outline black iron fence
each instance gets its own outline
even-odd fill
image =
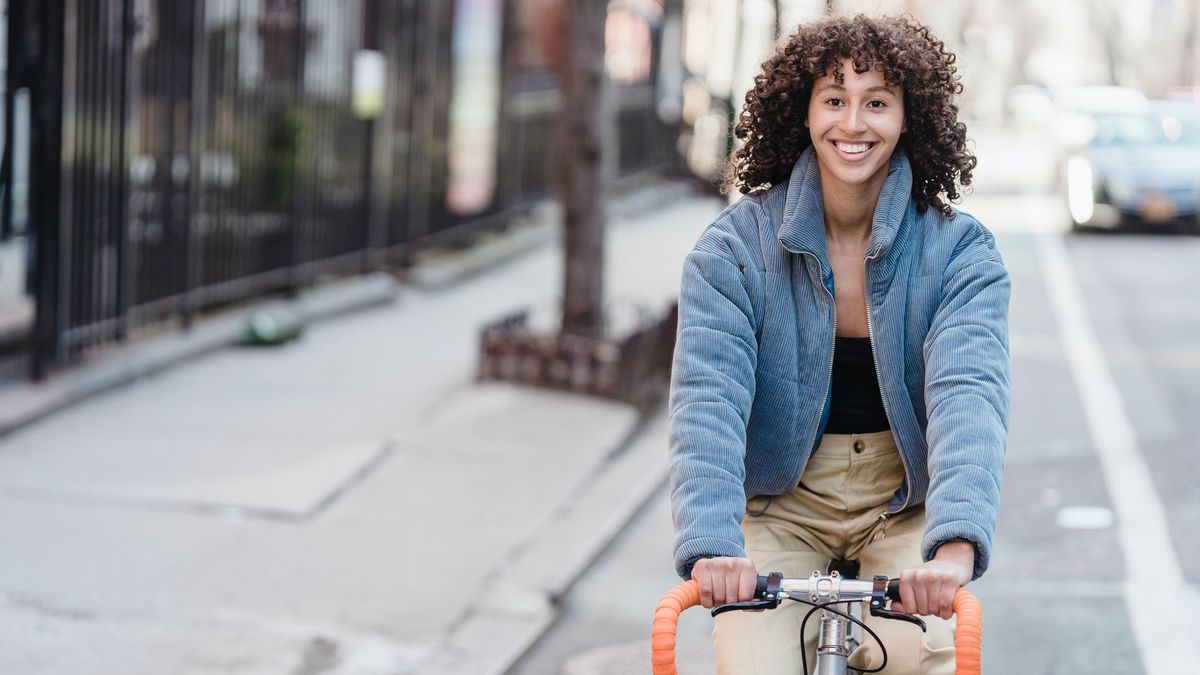
[[[553,193],[557,80],[553,75],[553,13],[534,0],[9,0],[6,129],[20,96],[29,100],[28,241],[35,251],[31,288],[37,307],[31,345],[35,374],[126,336],[139,327],[172,319],[186,325],[204,309],[268,293],[295,290],[326,274],[346,274],[404,262],[418,245],[504,225],[512,214]],[[620,174],[673,163],[674,127],[655,114],[662,28],[671,6],[663,0],[614,3],[629,55],[613,89]],[[4,226],[10,223],[16,177],[5,172]],[[11,167],[13,151],[6,142],[4,165]],[[530,67],[531,48],[543,60]]]

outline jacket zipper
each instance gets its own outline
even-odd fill
[[[821,277],[821,286],[831,298],[833,319],[833,329],[831,335],[831,351],[825,389],[822,401],[822,410],[818,417],[816,425],[806,451],[807,455],[804,464],[801,468],[801,475],[811,456],[818,432],[821,426],[821,418],[824,414],[824,407],[829,398],[829,392],[832,382],[832,374],[834,362],[834,351],[836,347],[836,328],[837,322],[836,301],[832,293],[824,283],[824,271],[819,259],[815,254],[805,251],[804,253],[811,256],[816,264]]]
[[[866,266],[868,261],[873,260],[879,251],[878,246],[875,251],[868,255],[864,261],[864,299],[866,306],[869,341],[875,370],[880,389],[880,394],[886,416],[889,421],[890,430],[898,449],[905,474],[905,480],[909,483],[904,503],[898,511],[892,512],[886,509],[880,517],[881,520],[885,520],[894,513],[898,513],[907,508],[913,492],[912,483],[906,459],[898,437],[891,422],[892,418],[888,410],[885,396],[883,390],[883,380],[880,374],[878,360],[874,348],[874,339],[871,306],[868,291],[869,282],[866,277]]]

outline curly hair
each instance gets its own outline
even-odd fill
[[[812,141],[804,122],[815,80],[830,73],[840,85],[844,81],[840,63],[849,58],[857,74],[879,67],[887,84],[903,87],[906,127],[898,142],[908,156],[913,175],[912,196],[921,212],[932,206],[948,217],[954,217],[948,202],[960,199],[957,183],[969,187],[977,158],[966,149],[966,125],[959,121],[956,96],[962,92],[953,54],[924,26],[909,16],[873,18],[860,14],[850,17],[828,17],[800,26],[763,64],[746,98],[733,133],[744,142],[727,161],[721,188],[726,195],[734,187],[744,194],[758,193],[787,180],[795,162]]]

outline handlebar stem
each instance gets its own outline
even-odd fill
[[[842,577],[836,570],[827,576],[819,571],[814,571],[809,578],[785,578],[780,581],[780,598],[801,598],[813,603],[838,602],[864,602],[870,600],[874,589],[874,583],[868,580],[850,579]]]

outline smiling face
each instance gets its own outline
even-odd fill
[[[814,83],[806,120],[821,170],[822,180],[840,182],[847,188],[859,187],[877,181],[881,186],[887,175],[890,159],[905,128],[903,92],[901,87],[887,84],[880,70],[873,68],[864,73],[856,73],[850,60],[844,59],[840,68],[844,80],[839,85],[831,72],[817,79]]]

